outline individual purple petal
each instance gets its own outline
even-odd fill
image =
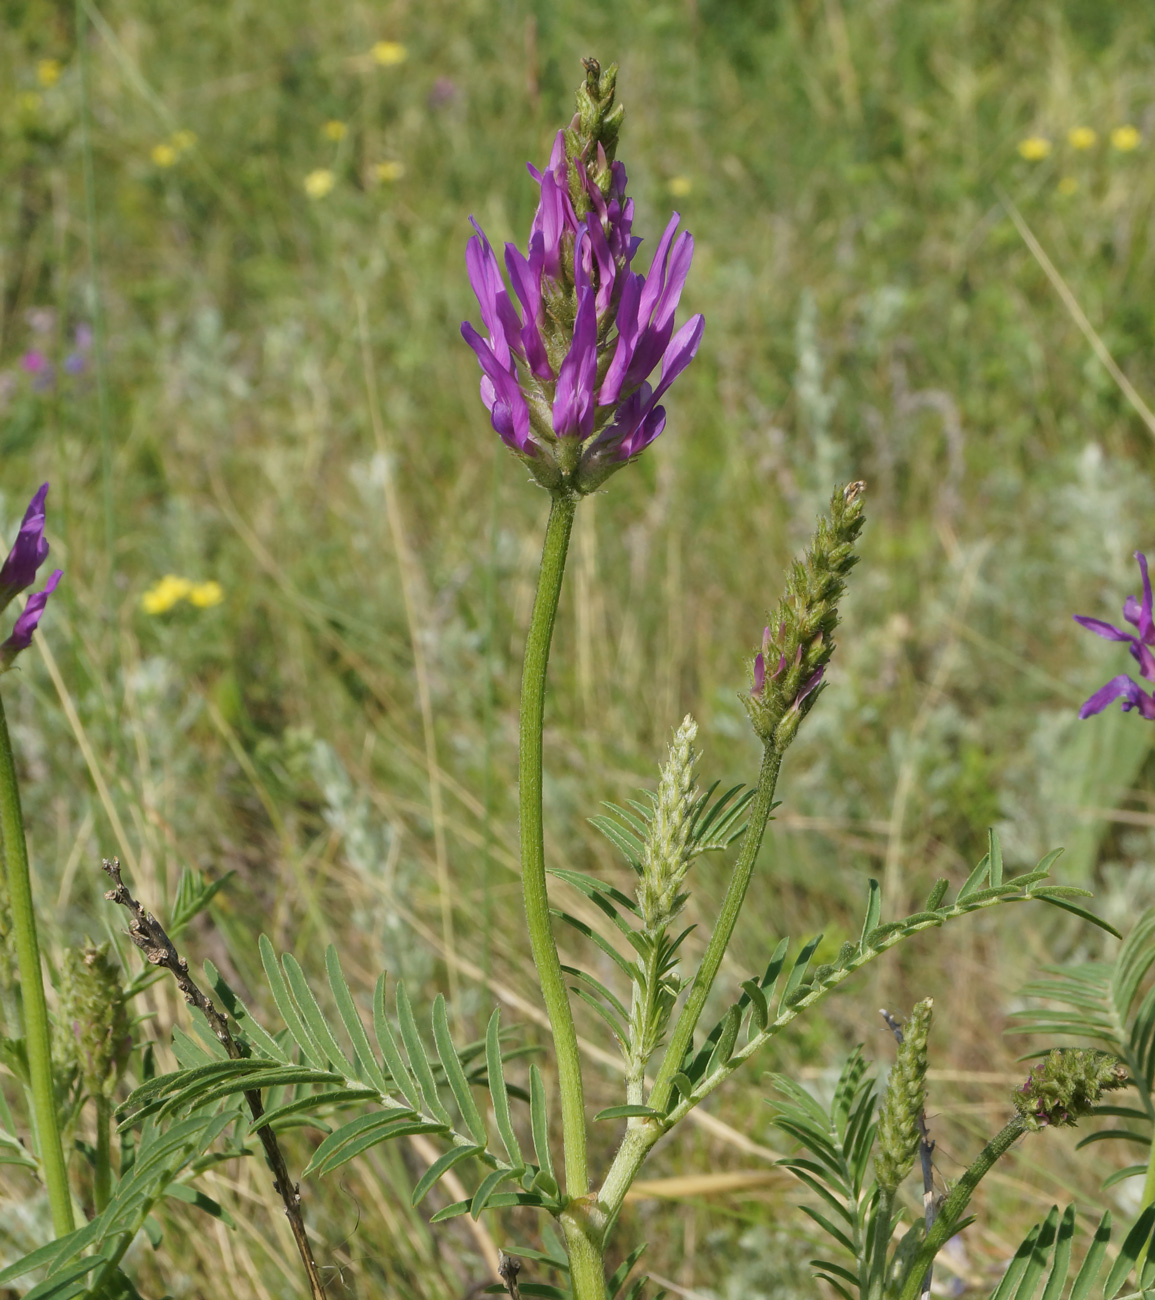
[[[585,439],[592,433],[595,410],[594,388],[596,376],[597,352],[597,323],[595,294],[588,286],[582,293],[576,318],[572,345],[559,371],[552,413],[554,430],[558,437],[576,436]]]
[[[598,400],[601,405],[612,405],[618,401],[636,346],[640,326],[638,308],[644,281],[642,275],[630,273],[625,278],[616,318],[618,338],[614,355],[599,391]]]
[[[796,699],[794,707],[799,706],[818,686],[821,682],[823,677],[825,665],[818,667],[802,686]]]
[[[476,235],[467,242],[466,256],[467,272],[481,311],[495,354],[502,365],[509,368],[510,352],[522,352],[521,332],[522,323],[513,307],[501,277],[496,258],[486,237],[478,224],[471,218]]]
[[[45,517],[45,502],[49,484],[45,482],[35,494],[25,512],[17,538],[0,571],[0,609],[8,604],[16,594],[32,585],[38,569],[49,553],[49,546],[44,537]]]
[[[544,254],[543,271],[555,284],[561,279],[561,240],[570,224],[567,218],[572,211],[568,197],[555,181],[551,172],[547,171],[542,177],[539,211],[540,223],[539,228],[543,238]]]
[[[1152,616],[1152,588],[1148,568],[1147,558],[1142,552],[1136,551],[1133,556],[1139,564],[1143,583],[1143,598],[1136,623],[1141,641],[1151,644],[1153,627]]]
[[[1142,677],[1150,681],[1155,681],[1155,656],[1147,645],[1135,638],[1131,638],[1130,652],[1139,664]]]
[[[516,377],[500,365],[490,346],[468,321],[461,324],[461,333],[477,356],[484,372],[482,396],[490,412],[493,426],[507,444],[519,451],[533,453],[529,435],[529,410]],[[484,387],[487,379],[490,385],[489,391]]]
[[[765,685],[765,660],[763,655],[760,651],[755,657],[754,666],[754,685],[752,693],[755,697],[761,695]]]
[[[1122,707],[1125,712],[1137,707],[1145,718],[1155,718],[1155,701],[1146,695],[1137,684],[1128,675],[1119,675],[1112,679],[1097,691],[1084,703],[1079,712],[1079,718],[1083,719],[1103,711],[1113,700],[1122,697]]]
[[[639,318],[644,324],[650,321],[665,283],[667,262],[670,244],[680,220],[680,215],[675,212],[668,223],[656,249],[646,281],[639,308]]]
[[[514,291],[521,305],[525,318],[521,336],[525,357],[532,373],[538,378],[552,381],[555,377],[549,362],[539,323],[542,302],[541,283],[544,254],[543,237],[538,233],[531,237],[528,260],[512,243],[507,243],[505,250],[506,265]]]
[[[698,350],[704,329],[704,316],[697,314],[684,324],[671,341],[662,359],[662,372],[661,379],[654,393],[655,403],[689,364]]]
[[[1131,634],[1103,621],[1085,616],[1073,615],[1075,621],[1103,638],[1116,641],[1131,641],[1133,638]]]
[[[46,605],[49,597],[55,590],[64,572],[58,569],[53,572],[42,591],[34,594],[27,601],[25,607],[17,619],[12,634],[0,646],[0,667],[8,668],[17,654],[28,648]]]
[[[51,370],[51,362],[44,352],[34,348],[21,356],[20,365],[28,373],[34,375],[45,373]]]

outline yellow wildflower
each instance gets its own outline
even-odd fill
[[[398,161],[384,161],[376,164],[374,171],[378,180],[384,182],[391,182],[399,180],[405,175],[405,167],[403,163]]]
[[[154,146],[151,151],[151,158],[156,167],[167,168],[173,166],[177,160],[177,151],[171,144],[161,143]]]
[[[17,101],[20,112],[26,116],[33,117],[39,112],[42,102],[42,96],[36,92],[31,91],[20,94]]]
[[[142,595],[141,604],[146,613],[154,616],[167,612],[181,600],[188,596],[194,586],[189,580],[169,573]]]
[[[1064,176],[1059,180],[1057,188],[1059,193],[1064,196],[1068,197],[1076,193],[1079,187],[1077,179],[1071,176]]]
[[[37,79],[42,87],[51,88],[58,81],[62,71],[60,62],[52,58],[40,59],[37,65]]]
[[[348,128],[345,122],[338,120],[329,120],[323,125],[322,132],[326,138],[333,141],[340,141],[346,136]]]
[[[1117,150],[1123,152],[1129,152],[1138,148],[1141,142],[1140,132],[1132,125],[1127,124],[1113,129],[1110,138],[1112,146]]]
[[[332,171],[325,169],[318,169],[309,173],[304,180],[304,188],[308,196],[313,199],[319,199],[328,195],[334,187],[336,179]]]
[[[668,189],[670,194],[675,197],[683,197],[688,195],[692,192],[693,184],[691,178],[683,175],[679,175],[671,178],[668,182]]]
[[[1029,161],[1040,161],[1048,157],[1052,148],[1051,142],[1046,138],[1039,136],[1031,136],[1020,141],[1017,147],[1021,157]]]
[[[190,603],[199,608],[207,608],[221,603],[224,598],[223,590],[219,582],[211,579],[191,586],[187,596]]]
[[[1084,151],[1093,148],[1097,142],[1098,138],[1097,132],[1092,128],[1084,126],[1070,128],[1068,135],[1068,141],[1074,149]]]
[[[195,133],[186,129],[182,129],[173,133],[170,139],[171,146],[179,153],[187,152],[194,147],[197,142],[197,137]]]
[[[373,45],[371,53],[374,60],[381,66],[393,66],[404,62],[408,56],[408,50],[401,42],[381,40]]]

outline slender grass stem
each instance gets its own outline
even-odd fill
[[[548,660],[577,498],[564,491],[553,497],[543,548],[539,579],[525,649],[521,701],[519,769],[519,797],[523,895],[532,952],[554,1041],[561,1101],[567,1195],[584,1197],[589,1191],[583,1087],[576,1031],[551,925],[545,871],[542,796],[544,698]]]
[[[4,708],[0,697],[0,837],[22,995],[26,1047],[31,1088],[32,1114],[38,1158],[48,1194],[54,1230],[58,1237],[74,1230],[72,1206],[56,1111],[47,1003],[43,984],[24,829],[14,760]]]
[[[102,483],[105,558],[109,583],[113,575],[115,550],[115,520],[112,437],[107,372],[106,327],[102,295],[100,289],[96,195],[91,133],[91,77],[87,10],[82,0],[77,0],[75,10],[77,53],[80,72],[81,143],[89,285],[89,307],[91,314]]]
[[[683,1008],[676,1022],[648,1103],[653,1109],[664,1112],[670,1097],[674,1077],[681,1068],[683,1059],[693,1040],[693,1035],[729,943],[749,885],[754,865],[771,812],[782,756],[772,745],[765,748],[759,780],[738,861],[733,871],[719,917]]]

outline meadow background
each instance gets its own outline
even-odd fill
[[[1012,202],[1135,390],[1155,401],[1152,205],[1155,200],[1155,10],[1141,0],[670,0],[185,3],[9,0],[0,19],[0,535],[10,539],[36,485],[50,479],[49,538],[66,578],[5,696],[19,756],[43,939],[49,952],[118,934],[98,860],[119,852],[137,893],[163,918],[182,868],[230,880],[182,945],[259,998],[258,930],[315,972],[330,940],[364,994],[381,968],[452,997],[460,1025],[479,1034],[496,995],[526,1044],[542,1044],[517,884],[515,758],[519,660],[547,501],[490,430],[458,323],[475,312],[462,261],[472,213],[496,242],[524,238],[537,196],[523,163],[544,161],[589,54],[621,63],[622,147],[648,248],[675,206],[697,242],[683,309],[706,314],[702,351],[675,391],[661,442],[580,509],[547,706],[547,846],[553,862],[624,878],[625,869],[585,818],[653,782],[672,727],[690,710],[700,720],[706,779],[753,780],[759,751],[736,697],[783,571],[836,481],[868,480],[868,524],[827,691],[788,757],[773,824],[727,970],[731,985],[763,965],[776,937],[822,929],[833,952],[857,923],[869,876],[883,880],[890,914],[913,909],[938,874],[961,880],[995,825],[1016,865],[1065,844],[1059,877],[1095,889],[1097,910],[1123,926],[1155,893],[1154,733],[1135,716],[1076,721],[1078,703],[1123,665],[1113,648],[1072,624],[1073,611],[1111,619],[1138,582],[1131,551],[1153,547],[1154,427],[1102,366],[1008,212]],[[656,1275],[721,1300],[815,1293],[795,1187],[778,1171],[762,1070],[800,1068],[819,1089],[857,1042],[885,1065],[894,1050],[876,1010],[935,997],[930,1113],[941,1176],[954,1177],[1007,1115],[1006,1086],[1027,1043],[1003,1035],[1017,988],[1040,963],[1110,954],[1110,943],[1084,925],[1026,910],[980,917],[919,940],[848,990],[708,1106],[731,1130],[688,1125],[661,1148],[628,1210]],[[458,1221],[434,1235],[407,1199],[420,1151],[386,1148],[302,1192],[334,1296],[457,1297],[487,1279],[478,1241]],[[161,1242],[129,1257],[146,1295],[279,1298],[297,1290],[286,1225],[257,1158],[206,1180],[237,1223],[232,1230],[172,1201]],[[1096,1201],[1099,1179],[1131,1158],[1049,1133],[1000,1167],[951,1267],[980,1286],[1053,1200]],[[48,1208],[9,1170],[0,1184],[0,1257],[44,1239]],[[163,1043],[187,1010],[162,982],[137,1033]],[[724,888],[722,862],[696,866],[691,919],[709,920]],[[592,1108],[621,1100],[611,1063],[589,1060]],[[498,1244],[532,1239],[532,1222],[490,1220]],[[1135,1209],[1135,1179],[1105,1194],[1121,1214]],[[617,1126],[601,1124],[594,1152],[609,1152]],[[297,1169],[318,1134],[291,1140]]]

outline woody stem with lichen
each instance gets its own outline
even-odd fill
[[[58,1238],[74,1230],[72,1205],[56,1110],[47,1003],[43,984],[25,836],[14,758],[3,705],[0,697],[0,837],[21,988],[33,1121],[38,1159],[48,1194],[54,1230]]]
[[[576,504],[578,497],[565,489],[554,492],[543,548],[539,579],[525,649],[521,698],[519,764],[519,809],[523,896],[531,948],[552,1033],[558,1073],[562,1117],[566,1194],[571,1198],[583,1197],[589,1192],[583,1086],[575,1026],[551,924],[545,869],[542,799],[544,695],[550,649]]]

